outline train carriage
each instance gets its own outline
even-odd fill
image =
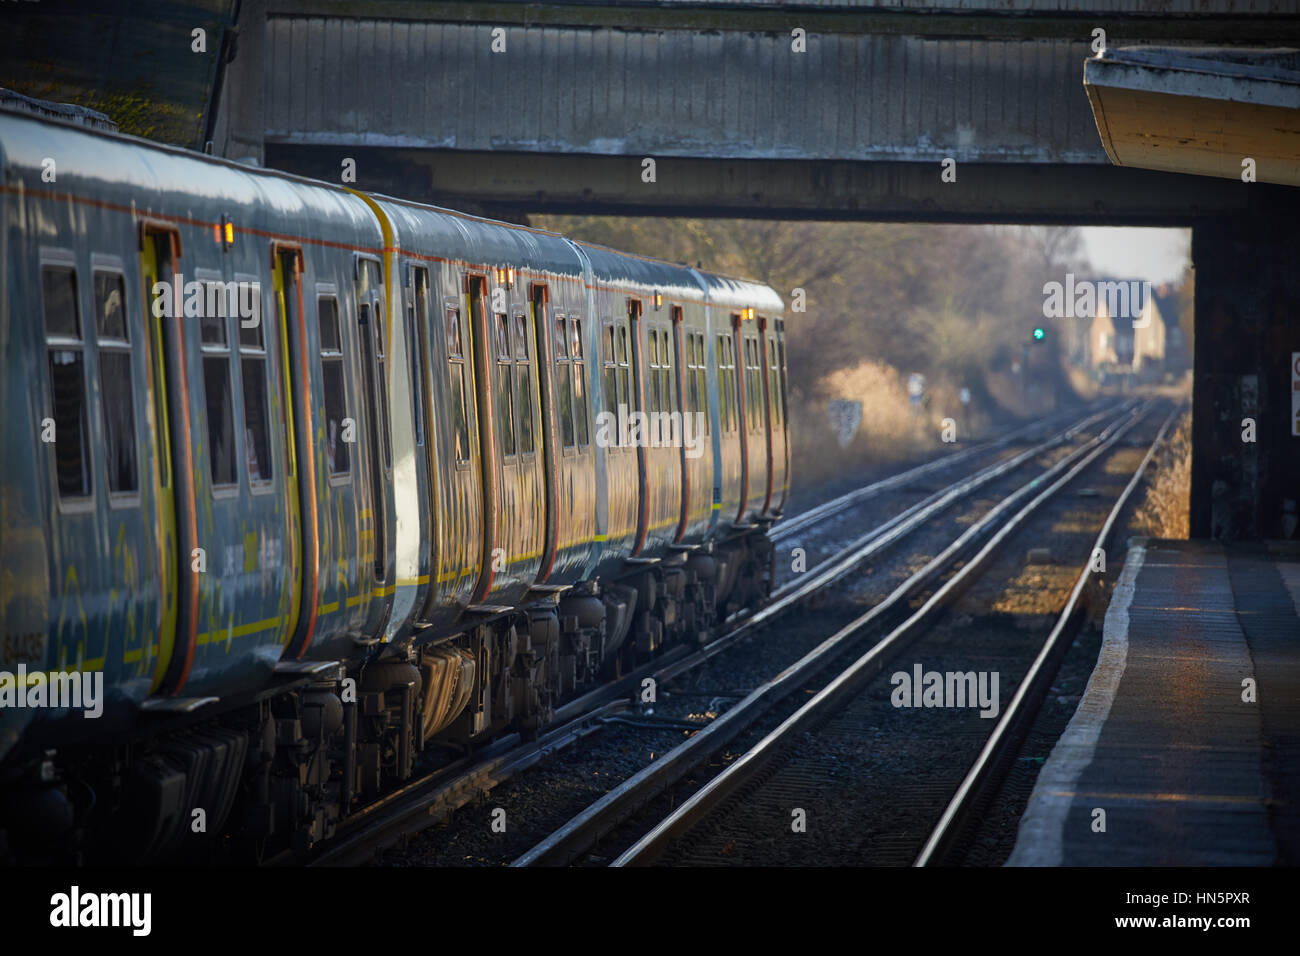
[[[158,147],[145,152],[128,140],[5,115],[3,136],[6,216],[5,387],[12,414],[5,419],[5,634],[34,633],[47,638],[11,648],[2,663],[38,673],[103,671],[115,704],[163,709],[265,683],[283,657],[338,635],[374,633],[384,619],[385,516],[366,507],[384,496],[384,480],[355,451],[364,441],[383,405],[362,401],[361,330],[345,318],[353,312],[353,250],[382,248],[378,228],[361,201],[345,191]],[[338,365],[334,397],[325,396],[317,355]],[[304,390],[313,395],[306,407],[292,398]],[[359,422],[352,446],[342,433]]]
[[[535,733],[561,702],[677,641],[704,638],[729,610],[761,600],[771,584],[766,526],[780,513],[789,479],[781,301],[770,289],[517,226],[330,185],[102,132],[0,111],[3,396],[0,562],[0,857],[29,858],[87,851],[108,859],[198,859],[222,847],[311,846],[366,800],[412,775],[421,748],[474,745],[507,730]],[[74,707],[12,706],[71,674],[103,681],[103,716],[89,721]],[[208,807],[211,836],[190,833],[183,809]],[[83,826],[97,835],[88,848],[71,848]],[[14,829],[37,817],[49,826]]]

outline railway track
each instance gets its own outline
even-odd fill
[[[351,816],[345,830],[309,858],[310,865],[349,865],[373,861],[384,848],[404,845],[412,835],[442,820],[525,769],[604,728],[611,721],[643,722],[647,719],[632,703],[633,692],[647,676],[662,685],[694,670],[806,600],[979,489],[1076,438],[1079,434],[1116,411],[1108,406],[1016,454],[994,462],[933,493],[880,524],[775,593],[771,602],[757,613],[733,617],[719,636],[701,648],[678,647],[608,687],[599,688],[559,709],[555,727],[529,743],[510,735],[476,754],[429,773]],[[870,496],[903,484],[897,475],[835,499],[816,509],[818,521],[829,521]],[[1018,437],[1044,427],[1042,422],[1018,430],[1014,435],[957,454],[964,457],[1002,450]],[[946,457],[903,473],[914,478],[955,462]],[[1134,401],[1122,403],[1121,420],[1130,414]],[[795,531],[809,529],[815,522],[804,521]]]
[[[806,740],[809,727],[830,724],[830,715],[858,692],[863,682],[925,630],[925,624],[971,580],[1012,533],[1042,506],[1123,439],[1143,416],[1130,409],[1095,437],[1013,493],[885,599],[676,749],[651,764],[564,824],[515,861],[515,865],[559,865],[576,861],[602,837],[627,844],[631,818],[684,777],[760,720],[773,721],[765,712],[800,689],[815,696],[783,719],[763,739],[641,835],[615,860],[616,866],[650,863],[747,788],[788,805],[790,793],[815,791],[818,772],[802,772],[788,760],[772,770],[777,754],[789,754],[791,741],[804,735],[800,749],[815,763],[818,748]],[[981,782],[1004,754],[1050,671],[1048,664],[1075,611],[1088,575],[1081,575],[1049,642],[1013,700],[980,762],[983,770],[960,788],[961,803],[945,815],[945,832],[927,857],[927,863],[956,832],[974,796],[983,792]],[[915,604],[946,573],[947,580],[930,590],[918,609],[842,671],[831,667],[866,629],[877,626],[908,603]],[[1149,450],[1106,522],[1100,540],[1105,540],[1151,457]],[[850,714],[838,731],[851,735],[860,728]],[[736,811],[748,822],[764,815],[752,807]],[[676,858],[681,862],[706,862],[683,851]],[[988,541],[968,560],[966,556],[986,537]],[[788,780],[776,780],[785,767]],[[829,679],[819,676],[830,670],[836,671]],[[760,856],[743,862],[766,862]]]

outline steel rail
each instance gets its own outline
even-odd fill
[[[1007,498],[970,527],[952,544],[867,612],[823,642],[776,677],[762,685],[698,733],[603,796],[514,861],[513,866],[562,865],[569,862],[660,791],[670,785],[734,738],[772,705],[802,685],[860,632],[941,575],[955,559],[997,524],[1004,513],[1054,475],[1060,473],[1085,454],[1090,462],[1100,451],[1088,454],[1103,444],[1108,447],[1133,424],[1133,411],[1129,407],[1107,428]]]
[[[988,517],[998,518],[1063,470],[1069,469],[1001,525],[992,538],[914,613],[837,676],[767,736],[702,787],[617,858],[610,866],[647,865],[756,773],[794,735],[811,725],[853,693],[910,639],[922,632],[922,626],[983,567],[1002,543],[1042,505],[1115,444],[1140,419],[1141,415],[1111,426],[1054,467],[1004,500]],[[960,554],[955,543],[926,567],[947,566]],[[973,526],[963,538],[975,531]],[[853,622],[841,634],[855,626]]]
[[[1039,652],[981,751],[943,813],[913,865],[923,867],[937,862],[953,844],[981,794],[987,791],[995,772],[1010,749],[1020,744],[1057,669],[1058,656],[1081,597],[1093,573],[1090,560],[1080,573],[1065,606]],[[1142,478],[1171,425],[1182,408],[1177,406],[1167,418],[1109,514],[1093,545],[1093,553],[1104,548],[1120,515]]]
[[[775,525],[769,535],[774,545],[827,518],[832,517],[860,502],[876,496],[885,491],[905,485],[925,475],[964,460],[970,457],[1006,446],[1025,434],[1049,426],[1050,419],[1058,416],[1051,416],[1027,424],[996,440],[979,443],[853,490]],[[1112,403],[1081,424],[1080,428],[1114,410],[1121,403]]]
[[[463,758],[404,785],[345,817],[341,833],[327,841],[306,864],[312,866],[338,866],[368,860],[393,842],[427,827],[431,819],[446,815],[555,752],[599,730],[613,712],[627,709],[626,694],[648,676],[662,683],[696,667],[730,647],[756,625],[764,623],[915,528],[941,508],[928,506],[942,500],[945,506],[1023,462],[1066,441],[1116,408],[1112,406],[1095,413],[1012,459],[994,465],[925,499],[812,569],[814,575],[835,563],[834,573],[819,576],[814,587],[782,595],[759,616],[749,617],[696,651],[681,645],[612,683],[594,689],[556,709],[555,717],[562,724],[535,741],[521,742],[515,733],[494,742],[471,758]],[[905,529],[897,527],[915,515]],[[1021,430],[1041,426],[1041,420]],[[1122,406],[1132,407],[1133,399]]]
[[[1093,415],[1017,455],[991,465],[942,489],[887,520],[851,543],[839,553],[828,558],[775,592],[773,600],[751,613],[733,616],[728,622],[732,626],[725,636],[733,641],[752,628],[768,623],[805,598],[848,573],[874,555],[913,531],[931,517],[968,496],[976,490],[1049,450],[1070,440],[1081,431],[1107,414],[1103,412]],[[1125,411],[1135,403],[1129,401]]]

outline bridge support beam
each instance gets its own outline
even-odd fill
[[[1292,435],[1292,353],[1300,350],[1300,205],[1296,201],[1247,215],[1199,220],[1194,227],[1192,255],[1195,272],[1195,339],[1190,532],[1193,538],[1243,539],[1296,537],[1300,494],[1300,438]],[[1246,419],[1254,420],[1254,442],[1248,441],[1250,429]]]

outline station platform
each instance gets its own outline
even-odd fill
[[[1296,865],[1300,854],[1300,542],[1231,543],[1134,538],[1104,620],[1104,635],[1098,663],[1074,716],[1043,767],[1022,819],[1009,866],[1244,866]]]

